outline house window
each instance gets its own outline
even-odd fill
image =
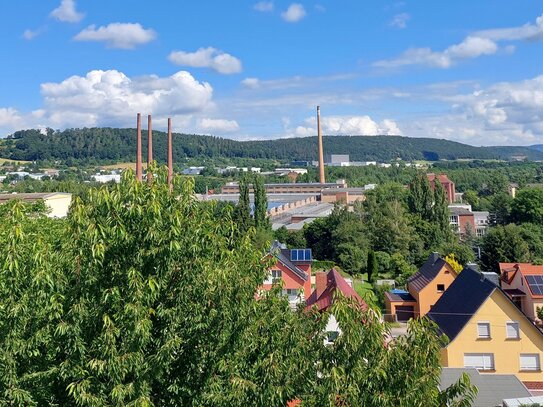
[[[477,325],[478,338],[485,339],[490,339],[490,323],[486,322],[478,322]]]
[[[443,284],[437,284],[437,291],[440,292],[444,292],[445,290],[445,285]]]
[[[508,321],[510,322],[506,322],[506,337],[509,339],[519,339],[519,323],[515,321]]]
[[[476,235],[477,237],[481,237],[485,236],[486,232],[486,228],[482,227],[478,227],[477,229],[476,227]]]
[[[494,370],[494,357],[493,353],[464,353],[464,367],[470,368],[475,368],[479,370]]]
[[[291,261],[310,261],[312,260],[312,256],[311,249],[292,249],[290,253],[291,255]]]
[[[282,271],[280,270],[275,270],[273,269],[269,271],[267,278],[264,283],[267,284],[273,284],[281,280],[282,276]]]
[[[540,358],[539,354],[520,354],[520,370],[523,371],[539,371],[541,370],[540,365]]]
[[[335,342],[339,335],[339,332],[337,331],[327,331],[326,334],[327,343],[331,343]]]

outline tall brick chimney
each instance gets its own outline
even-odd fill
[[[321,130],[320,119],[320,106],[317,106],[317,123],[318,139],[319,171],[319,182],[322,184],[326,183],[325,182],[324,158],[323,147],[323,142]]]
[[[170,190],[172,189],[173,185],[172,186],[173,174],[173,150],[172,129],[171,118],[168,118],[168,145],[167,149],[168,149],[167,153],[168,155],[167,159],[168,163],[168,183]]]
[[[141,114],[137,112],[137,134],[136,157],[136,178],[138,181],[142,181],[142,150],[141,127]]]
[[[148,182],[151,182],[152,178],[152,171],[150,171],[150,166],[152,162],[153,158],[152,143],[152,119],[151,115],[148,115],[148,149],[147,170],[147,178]]]

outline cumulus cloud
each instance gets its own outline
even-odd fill
[[[375,121],[370,117],[365,114],[360,116],[327,116],[321,117],[321,128],[324,134],[331,135],[363,135],[367,136],[382,135],[400,135],[402,134],[396,122],[389,119],[386,119],[379,123]],[[294,131],[290,131],[293,135],[301,137],[312,136],[316,135],[315,118],[308,118],[305,122],[306,126],[297,126]]]
[[[392,27],[403,29],[407,27],[407,22],[410,20],[411,16],[407,13],[399,13],[401,14],[396,14],[392,19],[389,24]]]
[[[260,1],[253,6],[254,9],[260,12],[270,12],[274,10],[274,5],[273,1]]]
[[[244,87],[252,89],[257,89],[260,87],[261,83],[261,81],[257,78],[251,77],[249,77],[242,80],[241,83]]]
[[[306,13],[305,9],[302,4],[296,3],[292,3],[285,11],[281,13],[281,17],[282,17],[284,21],[292,23],[298,22],[306,16]]]
[[[202,131],[208,133],[230,133],[238,131],[240,127],[237,121],[233,120],[217,119],[204,118],[199,121],[198,128]]]
[[[460,43],[453,45],[440,52],[431,50],[430,48],[415,48],[409,49],[397,58],[388,60],[383,60],[375,62],[373,66],[385,68],[396,68],[409,65],[425,65],[440,68],[448,68],[459,61],[465,59],[470,59],[485,55],[490,55],[495,54],[498,50],[498,45],[493,41],[487,38],[473,36],[469,36]]]
[[[116,70],[103,71],[99,70],[89,71],[86,76],[73,76],[59,83],[45,83],[41,85],[41,92],[45,102],[45,107],[53,123],[59,125],[88,126],[109,123],[120,123],[132,114],[138,112],[152,112],[157,115],[176,114],[189,114],[201,111],[212,102],[212,87],[207,83],[198,82],[189,72],[180,71],[168,77],[160,77],[153,75],[131,79],[123,73]]]
[[[58,20],[58,21],[74,23],[80,22],[84,17],[84,13],[78,12],[76,9],[76,5],[74,0],[62,0],[60,5],[50,13],[50,16]]]
[[[208,46],[207,48],[199,48],[196,52],[176,51],[171,52],[168,58],[171,62],[177,65],[212,69],[221,74],[234,74],[242,71],[242,64],[239,59],[229,54]]]
[[[90,25],[73,38],[77,41],[87,41],[104,42],[108,48],[132,49],[139,45],[143,45],[152,41],[156,38],[156,32],[152,29],[145,29],[138,23],[112,23],[106,26],[97,27],[94,25]]]

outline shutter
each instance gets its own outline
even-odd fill
[[[478,323],[477,326],[478,332],[478,336],[481,338],[490,338],[490,324],[488,323]]]
[[[517,322],[508,322],[506,325],[506,330],[507,338],[519,338],[519,326]]]
[[[494,368],[494,361],[493,354],[483,354],[483,369],[486,370],[493,370]]]
[[[482,368],[484,366],[483,359],[483,355],[481,354],[464,354],[464,367]]]
[[[520,357],[520,370],[540,370],[539,354],[521,354]]]

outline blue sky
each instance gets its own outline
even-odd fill
[[[3,3],[0,45],[4,55],[0,70],[0,136],[25,128],[56,128],[104,126],[134,127],[136,113],[153,114],[155,128],[164,128],[168,116],[173,118],[175,131],[217,135],[241,140],[246,139],[310,136],[315,134],[315,105],[321,105],[324,134],[400,134],[405,136],[446,138],[476,145],[525,145],[543,142],[543,2],[534,0],[418,1],[349,0],[285,1],[187,1],[22,0]]]

